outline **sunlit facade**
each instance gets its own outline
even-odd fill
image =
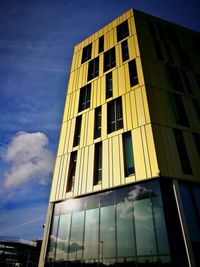
[[[56,160],[39,266],[144,266],[197,267],[199,262],[200,240],[200,167],[200,59],[198,47],[200,40],[199,34],[135,10],[131,9],[79,44],[75,46],[73,56],[57,156]]]

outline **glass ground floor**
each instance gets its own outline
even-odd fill
[[[177,207],[177,202],[172,181],[163,179],[163,181],[155,180],[112,189],[106,191],[68,200],[54,204],[54,208],[46,256],[46,261],[45,266],[133,266],[163,266],[184,267],[189,266],[188,261],[188,253],[186,241],[184,242],[183,228],[187,225],[189,246],[194,260],[198,261],[198,251],[200,248],[200,232],[199,223],[200,207],[199,203],[200,199],[200,186],[181,183],[179,187],[180,199],[182,202],[185,212],[185,226],[182,225],[180,218],[180,211]]]

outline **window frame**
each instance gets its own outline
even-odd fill
[[[91,91],[91,83],[88,84],[80,89],[79,104],[78,112],[80,112],[90,107]]]
[[[107,134],[109,134],[113,132],[117,131],[123,128],[123,112],[122,101],[121,97],[119,97],[107,103]]]

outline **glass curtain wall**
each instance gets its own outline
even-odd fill
[[[171,266],[171,259],[166,227],[165,222],[161,195],[159,181],[153,181],[124,187],[96,194],[74,199],[71,199],[55,204],[48,246],[48,251],[46,261],[46,266]]]

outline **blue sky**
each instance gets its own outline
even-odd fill
[[[43,233],[42,225],[44,223],[51,183],[53,166],[56,153],[65,99],[67,84],[74,45],[93,33],[117,17],[128,9],[132,7],[148,13],[195,30],[200,32],[200,5],[197,0],[188,1],[172,0],[167,1],[145,0],[100,0],[96,1],[66,0],[0,0],[0,7],[0,128],[0,238],[5,237],[16,238],[33,239],[42,237]]]

